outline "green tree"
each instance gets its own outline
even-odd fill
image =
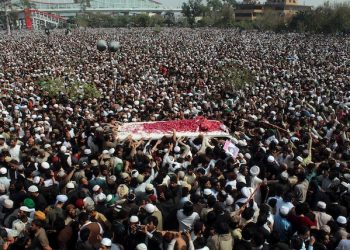
[[[134,21],[133,19],[135,26],[140,27],[146,27],[150,26],[151,22],[151,19],[149,15],[145,14],[141,14],[134,16]]]
[[[237,1],[235,0],[224,0],[224,2],[232,6],[233,7],[235,7],[237,5]]]
[[[169,11],[167,11],[164,16],[164,21],[165,25],[169,26],[168,27],[176,25],[175,24],[175,16],[173,12]]]
[[[215,11],[213,12],[220,11],[222,9],[223,5],[223,4],[221,0],[208,0],[207,3],[207,5],[211,11]]]
[[[53,79],[41,79],[38,83],[41,87],[44,96],[54,97],[58,97],[62,95],[68,97],[68,99],[74,102],[82,98],[100,98],[101,94],[97,88],[94,84],[85,83],[78,81],[66,83],[60,78]]]
[[[265,10],[263,14],[257,18],[256,23],[259,29],[266,30],[279,31],[284,28],[285,28],[285,21],[283,16],[279,13],[275,11],[271,10]]]
[[[183,15],[187,18],[188,23],[192,26],[193,26],[195,22],[195,18],[201,16],[204,11],[205,6],[202,4],[202,0],[189,0],[188,3],[183,3],[182,7],[182,11]]]
[[[150,17],[150,21],[149,25],[153,27],[158,26],[163,26],[164,24],[165,19],[163,18],[164,17],[158,14],[157,14],[155,15],[154,15]]]
[[[317,8],[313,10],[305,11],[297,13],[291,20],[288,25],[289,30],[301,32],[308,31],[306,32],[321,33],[335,33],[339,32],[346,33],[350,33],[350,4],[346,3],[332,5],[326,2],[324,5]]]
[[[217,26],[224,27],[232,27],[234,24],[234,10],[233,6],[227,3],[224,3],[220,12],[220,18],[216,23]]]

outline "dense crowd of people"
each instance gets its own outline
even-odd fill
[[[43,31],[23,32],[1,37],[0,152],[0,248],[4,250],[36,249],[85,250],[105,249],[146,250],[176,249],[203,250],[255,249],[338,250],[350,249],[349,233],[350,183],[349,161],[350,157],[350,91],[350,51],[346,42],[350,37],[301,34],[279,34],[248,31],[209,29],[164,29],[157,33],[151,29],[73,30],[70,34],[56,29],[48,37]],[[191,119],[198,116],[221,121],[226,125],[232,136],[231,140],[240,150],[234,157],[222,148],[227,138],[214,138],[200,134],[194,138],[179,137],[176,130],[159,140],[148,138],[134,140],[132,134],[126,140],[118,137],[119,123]],[[101,94],[98,98],[82,98],[72,101],[65,93],[55,96],[49,95],[39,82],[60,78],[68,85],[78,82],[95,84]],[[233,88],[223,75],[233,67],[249,70],[254,79],[241,88]],[[100,39],[120,41],[121,49],[114,54],[96,51],[96,41]]]

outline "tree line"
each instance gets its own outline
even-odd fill
[[[205,4],[203,0],[187,0],[189,1],[182,4],[182,12],[186,19],[188,25],[193,27],[196,26],[227,27],[237,27],[243,29],[247,29],[270,30],[279,32],[284,31],[306,32],[319,33],[350,33],[350,3],[346,2],[337,4],[331,4],[327,1],[324,5],[308,10],[299,12],[295,15],[289,18],[285,18],[278,13],[273,11],[265,11],[262,15],[258,16],[256,20],[252,21],[246,21],[236,22],[234,19],[234,10],[237,4],[236,0],[207,0]]]

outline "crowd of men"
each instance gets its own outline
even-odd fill
[[[349,250],[350,172],[349,168],[350,152],[349,114],[350,102],[350,51],[347,41],[350,37],[301,34],[279,34],[248,31],[209,29],[162,29],[159,33],[149,29],[73,30],[70,34],[56,29],[48,36],[43,32],[20,32],[1,37],[0,110],[0,248],[4,250],[36,249],[85,250],[105,249],[146,250],[178,249],[203,250],[255,249],[278,250],[286,249],[307,250]],[[148,138],[134,141],[132,135],[125,139],[118,138],[118,127],[121,122],[131,122],[191,119],[198,116],[220,121],[228,127],[232,136],[232,141],[240,150],[235,158],[224,150],[225,138],[210,138],[203,135],[193,138],[179,137],[176,130],[159,140]],[[55,97],[44,91],[41,83],[50,79],[62,79],[67,86],[78,82],[95,84],[101,95],[95,98],[70,99],[63,93]],[[225,74],[234,68],[247,70],[252,76],[252,81],[235,88]],[[100,39],[120,41],[121,49],[113,54],[97,51],[95,42]]]

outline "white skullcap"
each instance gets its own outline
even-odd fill
[[[145,190],[148,191],[152,191],[154,188],[153,184],[149,183],[147,185],[146,183]]]
[[[15,229],[11,229],[7,231],[9,237],[14,237],[12,238],[18,237],[20,233],[16,230]]]
[[[3,168],[0,168],[0,174],[4,175],[7,174],[7,169],[5,167],[1,167]]]
[[[246,183],[246,180],[244,176],[243,175],[239,175],[238,177],[237,175],[236,181],[239,182]]]
[[[64,153],[67,151],[67,147],[65,146],[61,146],[60,150],[63,154]]]
[[[132,170],[131,173],[132,177],[137,178],[139,174],[140,173],[136,170]]]
[[[251,155],[248,153],[246,153],[245,156],[246,159],[250,160],[251,159]]]
[[[204,189],[204,193],[203,191],[204,195],[208,196],[212,194],[212,191],[209,189]]]
[[[289,211],[289,208],[285,206],[283,206],[281,207],[279,212],[283,215],[285,216],[288,215]]]
[[[0,199],[1,204],[4,200],[9,199],[10,199],[8,195],[2,195],[1,194]],[[1,185],[3,185],[4,189],[4,190],[1,191],[4,192],[5,191],[5,185],[3,184],[0,184]]]
[[[100,189],[100,186],[99,185],[96,185],[93,187],[93,191],[96,192]]]
[[[108,202],[112,200],[113,199],[113,195],[112,194],[108,194],[106,197],[106,202]]]
[[[250,174],[253,176],[255,176],[259,175],[260,171],[260,168],[257,166],[252,166],[250,170]]]
[[[339,224],[345,225],[347,222],[346,218],[343,216],[338,216],[337,221]]]
[[[112,242],[111,239],[107,238],[103,238],[101,242],[102,245],[107,247],[111,247],[112,246]]]
[[[50,167],[49,163],[47,162],[42,162],[41,165],[42,168],[45,169],[49,169]]]
[[[112,155],[115,153],[115,149],[114,148],[110,148],[112,149],[109,149],[109,154]]]
[[[291,139],[290,139],[292,142],[299,141],[299,138],[295,137],[291,137]]]
[[[75,187],[74,183],[73,182],[69,182],[66,184],[66,188],[70,189],[74,189]]]
[[[131,216],[129,220],[131,224],[132,223],[138,223],[139,222],[139,218],[137,216],[133,215],[134,216]]]
[[[8,209],[12,209],[14,204],[14,202],[13,201],[9,199],[5,199],[3,202],[3,207],[7,208]]]
[[[148,249],[146,245],[147,244],[141,243],[136,246],[136,250],[147,250]]]
[[[57,201],[58,202],[65,203],[68,199],[69,198],[65,195],[64,195],[60,194],[62,195],[57,195],[56,199]]]
[[[285,180],[287,180],[289,176],[287,171],[283,171],[281,174],[281,178]]]
[[[35,184],[39,184],[40,180],[41,180],[40,176],[35,176],[33,179],[33,183]]]
[[[28,208],[27,206],[21,206],[20,209],[21,211],[28,212],[32,212],[33,210]]]
[[[106,196],[104,193],[101,193],[97,195],[96,198],[97,202],[101,202],[106,200],[107,197]]]
[[[227,206],[231,206],[233,204],[234,200],[232,196],[230,195],[228,195],[225,201],[225,203]]]
[[[109,151],[108,150],[104,150],[103,149],[102,154],[109,154]]]
[[[269,156],[268,156],[267,160],[269,163],[273,163],[275,160],[275,158],[271,155]]]
[[[318,207],[322,209],[326,209],[326,203],[322,201],[318,201],[317,206]]]
[[[152,214],[155,210],[155,206],[153,204],[149,203],[147,204],[146,204],[144,208],[145,208],[146,212]]]
[[[32,185],[28,188],[28,192],[34,193],[39,191],[37,186],[33,185]]]
[[[52,146],[49,144],[45,144],[44,147],[46,149],[50,148]]]
[[[347,223],[347,219],[343,216],[338,216],[336,220],[339,224],[345,225]]]
[[[91,197],[87,197],[83,199],[83,202],[85,207],[89,206],[93,206],[94,204],[94,202]]]
[[[91,149],[85,149],[84,152],[85,155],[87,155],[91,154]]]
[[[180,148],[179,146],[175,146],[174,148],[174,152],[177,153],[179,153],[181,149]]]

